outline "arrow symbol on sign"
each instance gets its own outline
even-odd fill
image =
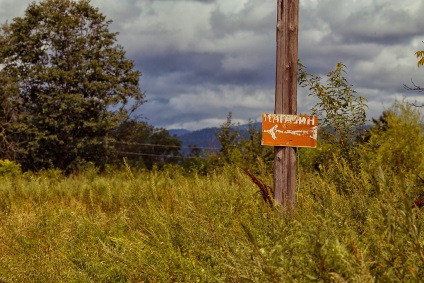
[[[277,130],[278,126],[279,125],[275,125],[274,127],[269,130],[264,130],[264,132],[266,132],[270,134],[271,134],[272,138],[275,140],[277,139],[275,131],[279,131]]]
[[[277,138],[276,133],[289,134],[300,136],[307,134],[311,134],[310,138],[317,139],[315,132],[315,128],[314,126],[312,130],[288,130],[284,131],[282,130],[278,130],[278,124],[274,125],[270,130],[265,130],[263,131],[269,133],[272,137],[272,139],[276,140]]]

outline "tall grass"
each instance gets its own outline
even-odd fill
[[[0,282],[420,282],[424,269],[424,239],[422,231],[423,213],[411,204],[423,189],[413,180],[406,180],[388,172],[377,172],[377,177],[369,171],[353,172],[341,161],[320,174],[298,171],[298,206],[294,214],[286,215],[277,207],[272,207],[263,201],[257,187],[240,170],[229,167],[224,170],[204,176],[194,174],[186,175],[176,167],[160,171],[132,172],[130,168],[125,171],[99,176],[89,170],[84,174],[68,177],[25,176],[2,179],[0,185]]]

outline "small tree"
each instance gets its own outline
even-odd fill
[[[143,101],[144,96],[139,87],[140,72],[133,70],[133,62],[125,58],[125,53],[122,47],[116,44],[116,33],[110,32],[108,28],[110,22],[97,9],[92,7],[88,0],[45,0],[38,3],[34,2],[29,5],[23,18],[16,18],[9,24],[3,24],[0,37],[0,79],[13,83],[0,86],[2,108],[8,111],[0,113],[4,133],[8,133],[9,137],[1,146],[2,156],[12,156],[27,169],[37,170],[41,168],[54,167],[70,170],[82,162],[92,161],[99,165],[103,164],[107,161],[113,147],[113,141],[110,137],[110,131],[129,116]]]
[[[346,72],[344,63],[338,63],[335,69],[327,73],[327,79],[324,83],[321,77],[308,74],[303,65],[299,63],[299,85],[309,89],[309,96],[314,97],[317,101],[315,105],[312,109],[312,114],[319,116],[320,125],[319,130],[319,145],[318,149],[299,149],[301,167],[308,170],[320,170],[324,167],[331,167],[335,156],[343,157],[352,168],[354,167],[358,168],[357,163],[359,159],[355,151],[358,138],[363,132],[366,118],[367,99],[362,96],[356,96],[356,92],[348,82],[345,76]]]
[[[319,116],[322,134],[328,141],[340,144],[343,148],[347,147],[354,142],[359,133],[362,133],[366,120],[367,99],[362,96],[356,96],[356,92],[348,82],[344,76],[346,66],[342,63],[338,63],[335,70],[328,72],[327,77],[327,83],[323,85],[321,77],[316,76],[312,76],[306,73],[303,68],[300,68],[301,75],[299,77],[301,86],[309,88],[309,95],[318,99],[317,103],[312,109],[312,114]]]
[[[239,134],[239,130],[236,126],[232,121],[232,112],[229,112],[227,118],[226,122],[222,124],[219,130],[216,135],[221,145],[220,151],[220,155],[226,163],[232,163],[238,159],[240,152],[237,147],[240,138]]]
[[[355,140],[359,133],[362,133],[366,120],[367,99],[362,96],[356,96],[356,92],[348,82],[344,76],[346,66],[342,63],[338,63],[335,70],[328,72],[326,85],[322,83],[322,78],[317,76],[312,76],[306,73],[302,67],[300,69],[299,82],[301,86],[309,88],[309,95],[318,99],[317,103],[312,109],[312,114],[319,116],[321,132],[327,140],[338,143],[344,148],[348,147]]]

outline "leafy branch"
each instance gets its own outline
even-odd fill
[[[345,76],[346,72],[345,70],[346,66],[343,63],[339,62],[334,70],[327,73],[327,81],[323,83],[321,77],[317,76],[313,76],[305,72],[303,65],[299,64],[299,82],[300,86],[305,87],[309,89],[309,95],[318,99],[317,103],[312,109],[313,115],[319,115],[321,130],[327,140],[339,143],[344,149],[354,142],[358,134],[362,131],[366,121],[366,117],[367,99],[362,96],[356,96],[356,92],[348,82]]]

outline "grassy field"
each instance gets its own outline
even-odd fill
[[[298,206],[293,215],[287,215],[277,207],[271,207],[263,201],[257,188],[240,169],[229,167],[209,175],[184,174],[178,167],[157,171],[133,172],[129,169],[99,176],[94,171],[70,177],[25,175],[18,177],[2,179],[0,185],[0,282],[421,282],[424,269],[424,240],[422,229],[424,215],[413,203],[423,189],[414,180],[380,172],[376,176],[366,171],[352,172],[341,163],[318,175],[299,171],[297,188]],[[271,177],[264,180],[271,185]]]

